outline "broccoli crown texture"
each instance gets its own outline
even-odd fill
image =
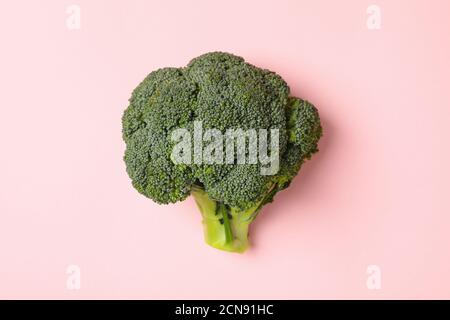
[[[289,185],[304,161],[317,151],[317,144],[322,134],[319,116],[316,108],[309,102],[289,96],[289,88],[283,79],[275,73],[246,63],[243,58],[228,53],[212,52],[194,58],[185,68],[164,68],[151,72],[134,90],[123,116],[123,138],[126,144],[124,160],[133,185],[140,193],[161,204],[173,203],[183,200],[192,193],[197,201],[205,221],[213,221],[218,225],[209,230],[206,224],[205,235],[208,243],[221,249],[240,252],[247,247],[246,225],[233,226],[232,221],[238,222],[243,219],[250,224],[261,207],[272,200],[275,194]],[[181,164],[172,161],[171,156],[174,145],[170,135],[175,129],[184,128],[193,131],[194,121],[201,121],[204,129],[217,129],[223,132],[228,129],[279,129],[279,171],[272,175],[260,175],[261,163],[231,164],[203,163]],[[227,226],[222,238],[216,235]],[[215,239],[208,241],[208,236]]]

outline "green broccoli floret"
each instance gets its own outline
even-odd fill
[[[272,201],[277,192],[286,188],[297,174],[303,162],[318,150],[317,145],[322,133],[319,116],[316,108],[308,102],[289,96],[289,88],[283,79],[273,72],[259,68],[247,63],[240,57],[227,53],[213,52],[196,57],[184,68],[163,68],[150,73],[134,91],[122,118],[123,128],[123,138],[126,144],[124,160],[133,185],[139,192],[158,203],[165,204],[181,201],[190,195],[194,197],[203,217],[205,241],[215,248],[235,252],[244,252],[248,247],[248,228],[263,206]],[[276,129],[279,133],[278,145],[279,169],[275,174],[261,175],[262,163],[224,163],[178,163],[171,157],[176,143],[170,138],[175,129],[184,128],[193,135],[195,122],[201,122],[203,130],[216,129],[224,133],[229,129]]]

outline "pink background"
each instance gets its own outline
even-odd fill
[[[81,10],[81,30],[69,31],[66,24],[68,1],[8,1],[2,1],[0,16],[1,157],[0,162],[0,298],[340,298],[450,298],[450,206],[448,186],[450,175],[450,89],[450,1],[421,1],[354,0],[338,1],[259,0],[249,1],[99,1],[77,0]],[[221,252],[204,245],[200,215],[192,199],[172,206],[160,206],[141,196],[132,188],[122,160],[121,116],[133,88],[151,71],[160,67],[185,65],[193,56],[216,50],[232,52],[257,65],[277,71],[289,84],[293,93],[311,101],[319,108],[325,131],[319,154],[306,164],[293,185],[265,209],[251,228],[252,249],[243,255]],[[73,263],[81,268],[81,290],[66,289],[66,268]],[[381,6],[381,30],[368,30],[366,9],[371,3]],[[381,267],[381,290],[369,290],[366,285],[368,264]]]

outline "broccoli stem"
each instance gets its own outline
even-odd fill
[[[203,189],[198,187],[194,187],[191,192],[202,214],[203,219],[204,237],[206,243],[215,248],[227,251],[240,253],[245,251],[249,247],[248,234],[249,225],[253,220],[254,210],[238,211],[231,209],[226,205],[211,199]]]
[[[218,213],[222,216],[222,220],[218,219],[223,225],[224,226],[225,238],[226,242],[229,243],[233,240],[233,233],[230,221],[229,213],[226,206],[225,205],[221,203],[217,203],[217,207]]]

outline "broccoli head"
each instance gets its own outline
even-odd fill
[[[205,241],[215,248],[235,252],[244,252],[248,247],[248,228],[263,206],[272,201],[276,193],[286,188],[297,174],[303,162],[318,150],[317,145],[322,133],[319,116],[316,108],[308,102],[290,95],[289,88],[283,79],[275,73],[246,63],[243,58],[228,53],[212,52],[194,58],[185,68],[164,68],[151,72],[134,90],[122,118],[123,136],[126,146],[124,161],[133,185],[140,193],[160,204],[176,203],[193,194],[203,218]],[[244,144],[240,154],[237,145],[224,143],[215,145],[212,149],[217,161],[199,161],[195,154],[196,130],[200,124],[202,132],[223,132],[224,136],[211,135],[207,138],[202,134],[198,137],[204,142],[234,142],[234,138],[243,138]],[[265,155],[277,160],[276,170],[267,174],[267,163],[251,157],[251,135],[252,129],[256,138],[261,137],[261,132],[276,132],[275,136],[270,136],[265,143],[260,140],[253,145],[256,151],[262,151],[261,147],[275,146]],[[173,139],[174,132],[182,127],[189,136],[184,142],[194,140],[194,148],[183,153],[189,161],[181,162],[174,159],[174,151],[178,142]],[[227,151],[233,151],[226,162],[220,155],[229,155]],[[228,132],[236,133],[228,141]],[[200,155],[207,150],[201,148]]]

